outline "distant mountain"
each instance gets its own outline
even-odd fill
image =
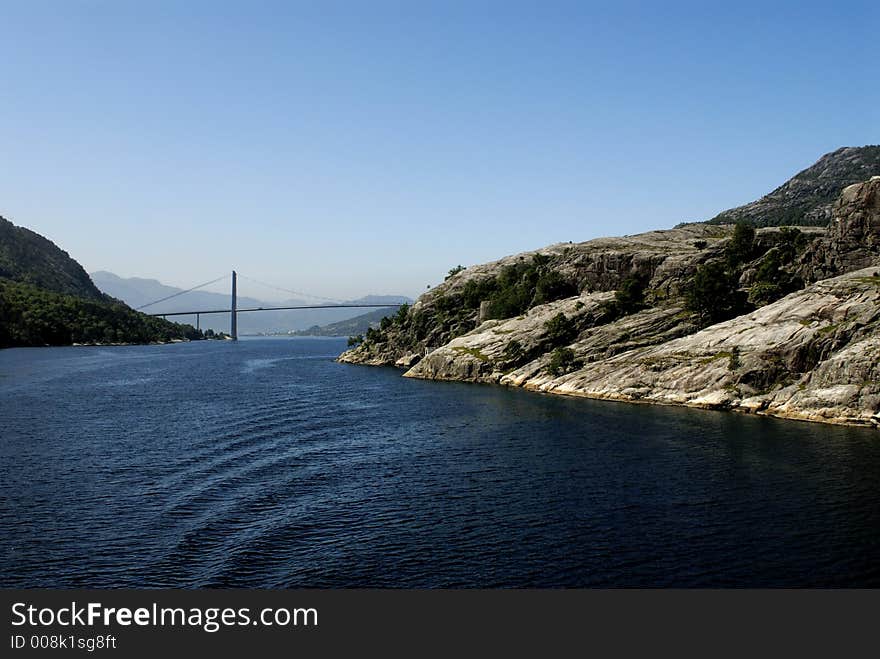
[[[101,291],[121,300],[135,308],[169,296],[181,293],[184,289],[163,284],[156,280],[136,277],[124,278],[107,271],[97,271],[90,274],[92,279]],[[144,312],[149,314],[168,313],[198,309],[228,309],[231,304],[231,294],[218,293],[199,290],[144,308]],[[253,298],[238,296],[238,307],[278,306],[276,304]],[[217,325],[214,329],[228,329],[228,318],[217,317]],[[202,317],[203,327],[213,327],[212,323],[204,324],[209,317]],[[291,300],[291,305],[307,303],[300,300]]]
[[[135,308],[166,296],[171,295],[180,290],[172,287],[166,286],[155,280],[139,278],[122,278],[110,272],[104,271],[90,272],[90,277],[100,290],[123,301]]]
[[[97,288],[81,265],[48,239],[24,227],[17,226],[0,216],[0,278],[12,281],[31,285],[43,290],[90,299],[104,299],[101,291]]]
[[[80,264],[48,239],[24,227],[18,227],[0,216],[0,348],[19,346],[67,345],[74,343],[140,343],[203,338],[193,328],[138,313],[119,301],[100,292]]]
[[[362,313],[361,309],[319,309],[310,309],[241,313],[238,317],[238,329],[240,334],[286,333],[349,319]],[[164,284],[154,279],[124,278],[108,271],[98,271],[91,274],[96,285],[104,292],[125,302],[134,308],[185,290]],[[203,291],[194,291],[143,309],[150,314],[209,309],[229,309],[231,304],[231,294],[216,293]],[[280,301],[270,301],[238,296],[238,308],[322,305],[320,301],[296,299]],[[213,314],[200,317],[199,324],[202,329],[210,328],[216,331],[229,331],[229,314]],[[370,295],[345,303],[356,304],[377,304],[407,302],[412,301],[404,296]],[[196,322],[195,316],[173,317],[191,324]],[[239,291],[243,282],[239,281]]]
[[[742,206],[724,211],[710,220],[711,224],[731,224],[740,221],[748,221],[759,227],[791,225],[808,226],[827,226],[832,216],[832,206],[844,188],[852,184],[863,181],[880,174],[880,145],[870,145],[861,147],[844,147],[824,155],[813,165],[799,173],[782,185],[758,200]]]
[[[395,315],[398,311],[397,307],[377,309],[350,319],[322,326],[313,326],[308,329],[294,332],[297,336],[355,336],[365,334],[369,328],[377,328],[383,318]]]

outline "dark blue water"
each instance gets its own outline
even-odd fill
[[[407,380],[394,370],[335,364],[332,358],[344,348],[341,340],[265,339],[146,347],[0,350],[0,587],[184,587],[811,586],[880,586],[880,432],[713,412],[566,399],[488,386]]]

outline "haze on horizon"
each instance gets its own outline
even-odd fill
[[[397,3],[58,2],[6,3],[0,57],[5,102],[0,107],[0,214],[53,240],[87,268],[187,287],[235,270],[282,287],[345,300],[372,293],[417,296],[457,264],[470,265],[556,242],[633,233],[705,218],[761,196],[832,149],[878,142],[880,91],[876,82],[880,12],[875,3],[739,3],[734,5],[555,2],[419,3],[411,8]]]

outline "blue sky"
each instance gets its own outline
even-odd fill
[[[378,2],[1,2],[4,30],[0,45],[0,215],[54,239],[89,270],[103,269],[183,286],[205,281],[232,269],[286,287],[337,298],[378,292],[417,295],[458,263],[469,265],[557,242],[671,227],[759,197],[837,146],[880,143],[879,12],[876,3]],[[271,290],[243,292],[272,298]]]

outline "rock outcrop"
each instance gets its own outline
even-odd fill
[[[508,376],[500,381],[542,391],[598,398],[735,409],[800,419],[880,426],[880,268],[868,268],[819,282],[752,313],[655,346],[634,349],[588,364],[572,373],[556,377],[540,372],[527,377]]]
[[[832,257],[838,261],[838,267],[843,270],[867,266],[875,259],[880,247],[880,176],[875,176],[866,183],[848,186],[842,193],[835,207],[830,234],[830,250]]]
[[[809,280],[813,281],[868,266],[875,262],[880,251],[880,176],[874,176],[870,180],[849,186],[844,189],[833,208],[833,213],[826,240],[814,242],[801,259],[800,273]]]
[[[733,250],[733,226],[694,225],[628,237],[559,245],[464,270],[418,300],[405,318],[339,358],[346,363],[397,364],[409,377],[495,383],[563,395],[736,410],[805,420],[880,427],[880,176],[846,188],[834,206],[829,230],[760,229],[747,245]],[[694,273],[712,262],[735,272],[741,287],[781,282],[795,289],[741,315],[709,325],[694,311],[688,296]],[[475,292],[498,296],[514,265],[528,262],[540,253],[541,268],[551,268],[566,285],[558,290],[577,292],[539,303],[514,316],[484,320],[485,311],[492,306],[470,294]],[[635,302],[620,293],[638,283]],[[733,253],[747,260],[735,265]]]
[[[466,268],[424,294],[411,306],[407,327],[394,326],[383,332],[380,340],[368,341],[357,349],[344,353],[339,360],[343,362],[393,366],[402,357],[423,355],[474,329],[480,322],[485,289],[500,278],[505,270],[531,263],[535,258],[545,260],[547,268],[573,293],[614,292],[628,276],[638,275],[647,281],[647,294],[653,304],[680,297],[684,286],[700,264],[720,254],[732,233],[732,227],[695,224],[673,229],[615,238],[602,238],[579,243],[559,243],[534,251],[508,256],[496,261]]]

